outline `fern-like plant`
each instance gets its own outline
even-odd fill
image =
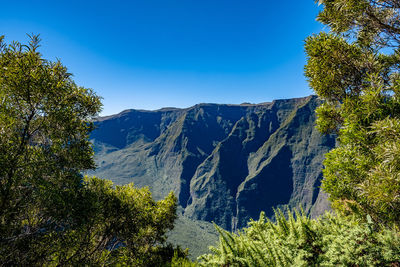
[[[287,218],[281,210],[275,210],[275,222],[266,218],[264,213],[260,214],[259,220],[249,222],[248,227],[240,231],[236,234],[228,232],[217,226],[216,227],[220,234],[219,245],[210,248],[212,253],[199,257],[199,266],[400,266],[400,235],[396,229],[384,229],[378,230],[378,225],[362,222],[356,219],[328,213],[318,219],[311,219],[302,212],[287,210]]]

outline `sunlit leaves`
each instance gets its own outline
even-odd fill
[[[399,17],[400,7],[398,1],[340,0],[320,0],[323,8],[318,17],[319,21],[330,27],[330,33],[322,33],[307,38],[305,47],[308,57],[305,73],[312,88],[326,102],[317,109],[317,127],[323,132],[336,132],[338,136],[338,147],[326,155],[323,185],[323,189],[329,194],[334,207],[342,211],[358,214],[364,218],[367,213],[376,221],[383,222],[389,225],[400,224],[400,204],[398,200],[400,184],[398,164],[400,140],[400,133],[396,127],[397,122],[400,118],[399,84],[400,48],[400,28]]]
[[[393,266],[399,263],[400,255],[400,235],[395,231],[383,230],[377,232],[373,223],[362,223],[352,218],[327,214],[316,220],[311,219],[300,213],[288,211],[287,219],[279,209],[275,214],[276,222],[266,220],[263,213],[258,221],[251,221],[248,227],[236,234],[230,233],[217,227],[220,234],[220,243],[211,249],[212,254],[204,255],[199,258],[201,266]]]

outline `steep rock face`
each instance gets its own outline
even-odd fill
[[[295,109],[281,125],[255,153],[249,159],[248,163],[250,172],[239,187],[236,197],[237,201],[237,217],[238,225],[242,227],[249,218],[257,217],[262,207],[272,207],[288,203],[292,208],[301,204],[306,211],[316,215],[320,209],[324,211],[323,202],[315,204],[320,191],[319,187],[322,176],[322,163],[324,156],[335,144],[335,138],[321,135],[314,126],[315,120],[315,109],[317,105],[317,101],[308,101]],[[272,208],[264,209],[267,215],[272,215]]]
[[[271,215],[272,207],[288,204],[292,206],[302,205],[306,211],[316,214],[321,213],[327,206],[326,196],[319,189],[323,156],[335,143],[333,136],[322,136],[315,128],[315,108],[320,102],[315,96],[305,98],[282,100],[256,105],[232,105],[200,104],[187,109],[163,109],[156,111],[144,111],[128,110],[117,115],[101,118],[97,122],[98,128],[92,134],[98,168],[95,174],[101,177],[111,179],[118,184],[133,182],[139,186],[149,186],[157,200],[163,197],[171,190],[175,192],[186,216],[207,221],[213,221],[227,229],[234,229],[245,226],[249,218],[257,218],[262,209]]]

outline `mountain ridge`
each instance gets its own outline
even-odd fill
[[[203,103],[187,108],[164,108],[152,111],[134,110],[126,110],[118,114],[100,118],[95,122],[98,127],[91,135],[95,150],[95,158],[99,168],[93,173],[100,177],[109,178],[118,184],[133,182],[138,186],[149,186],[156,199],[161,199],[171,190],[177,195],[185,216],[198,220],[213,221],[226,229],[233,230],[244,227],[250,218],[257,218],[260,211],[264,210],[268,215],[272,215],[272,207],[285,205],[294,206],[302,205],[306,211],[316,216],[329,206],[324,195],[318,188],[321,178],[323,154],[335,146],[335,136],[322,136],[315,128],[315,109],[321,102],[315,95],[301,98],[277,100],[256,104],[223,104]]]

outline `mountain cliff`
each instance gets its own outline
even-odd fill
[[[116,115],[100,118],[96,122],[97,128],[91,136],[94,145],[96,161],[98,165],[95,175],[113,180],[117,184],[133,182],[138,186],[149,186],[156,200],[162,198],[171,191],[175,192],[183,209],[184,216],[197,220],[213,221],[226,229],[233,230],[245,226],[249,218],[258,218],[260,211],[265,211],[267,215],[272,215],[272,208],[281,205],[297,206],[302,205],[306,212],[317,215],[328,207],[326,197],[319,189],[321,174],[323,155],[335,145],[335,137],[321,135],[315,128],[315,108],[321,103],[315,96],[284,100],[277,100],[270,103],[231,105],[209,104],[199,104],[186,109],[166,108],[154,111],[128,110]]]

